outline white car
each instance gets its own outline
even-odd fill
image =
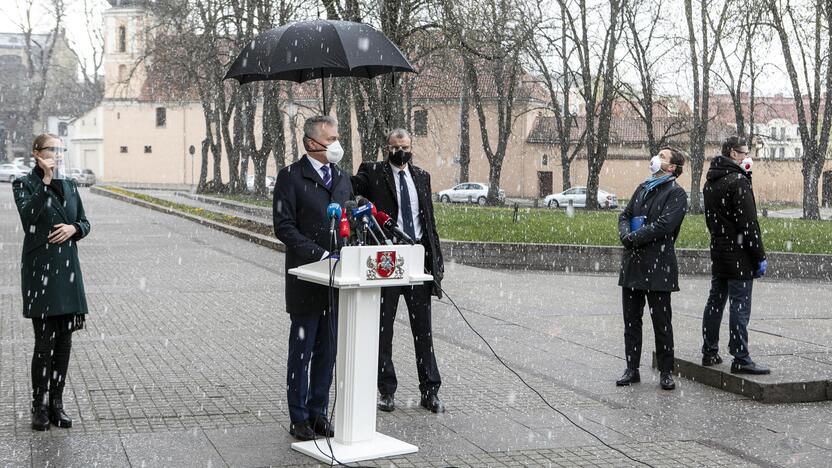
[[[544,198],[544,205],[553,208],[566,207],[571,199],[574,207],[586,207],[586,196],[587,188],[582,187],[573,187],[563,192],[549,195]],[[597,206],[600,208],[617,208],[618,204],[616,195],[604,190],[598,189],[597,200]]]
[[[489,186],[482,183],[469,182],[459,184],[452,188],[441,191],[437,194],[439,201],[445,203],[457,202],[466,203],[477,203],[481,205],[485,205],[488,193]],[[498,199],[502,204],[505,199],[505,192],[501,188],[498,193]]]
[[[67,177],[75,182],[79,186],[91,186],[96,183],[96,179],[95,175],[92,170],[88,169],[73,168],[68,170]]]
[[[255,175],[247,175],[246,182],[246,187],[249,192],[253,192],[255,188]],[[273,193],[275,186],[276,178],[271,176],[266,176],[266,185],[269,193]]]
[[[28,170],[25,166],[21,166],[13,164],[2,164],[0,167],[0,181],[6,181],[10,183],[14,181],[17,177],[23,176],[29,173],[29,168]]]

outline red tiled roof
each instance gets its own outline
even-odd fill
[[[610,143],[619,144],[647,144],[646,126],[641,118],[623,117],[614,117],[611,122],[610,135]],[[691,122],[689,117],[661,117],[654,120],[655,139],[659,139],[664,135],[668,136],[667,143],[684,144],[688,141]],[[555,117],[547,116],[538,116],[533,125],[526,142],[533,144],[557,144],[560,140],[558,136]],[[729,136],[735,134],[735,130],[727,124],[713,121],[709,123],[706,138],[707,143],[719,143]],[[579,117],[570,133],[571,140],[576,141],[585,130],[585,120]]]

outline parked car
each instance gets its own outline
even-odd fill
[[[565,191],[558,193],[549,195],[544,198],[544,205],[553,208],[558,208],[562,206],[566,207],[571,199],[574,207],[586,207],[586,187],[573,187]],[[616,195],[602,189],[598,189],[597,200],[597,206],[600,208],[608,208],[613,209],[618,207],[618,201]]]
[[[28,167],[25,163],[25,158],[21,157],[16,157],[12,162],[12,164],[25,168],[27,168],[31,169],[35,167],[36,163],[35,158],[34,156],[30,156],[29,160],[29,164]]]
[[[96,177],[93,171],[89,169],[72,168],[67,171],[67,178],[72,180],[79,186],[93,186],[96,182]]]
[[[25,166],[21,166],[14,164],[7,164],[9,163],[0,165],[0,180],[9,182],[13,182],[16,178],[28,174],[29,170]]]
[[[440,202],[447,203],[455,202],[468,203],[477,203],[481,205],[485,205],[489,188],[487,184],[470,182],[459,184],[452,188],[441,191],[437,194]],[[498,193],[498,199],[502,204],[505,200],[505,192],[501,188]]]
[[[270,194],[273,192],[275,187],[276,178],[271,176],[266,176],[266,185]],[[249,192],[253,192],[255,188],[254,175],[248,175],[246,179],[246,187]]]

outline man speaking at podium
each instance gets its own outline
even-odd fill
[[[395,287],[385,287],[381,289],[378,385],[380,396],[378,407],[381,411],[394,411],[394,395],[397,388],[397,381],[392,358],[392,344],[395,316],[400,296],[404,296],[409,313],[411,330],[414,338],[419,384],[421,394],[420,405],[435,413],[444,412],[444,406],[437,396],[441,381],[432,345],[431,304],[431,294],[441,298],[440,284],[444,273],[443,260],[434,215],[431,194],[430,174],[412,164],[411,137],[405,129],[395,129],[388,135],[387,158],[384,162],[362,163],[352,181],[354,194],[363,196],[373,202],[378,209],[388,214],[409,237],[424,246],[426,253],[425,264],[434,278],[434,282],[415,286]]]
[[[337,121],[331,116],[316,116],[305,120],[303,143],[307,154],[278,173],[273,201],[273,214],[274,228],[277,238],[286,245],[285,276],[286,309],[291,321],[288,351],[287,378],[287,397],[291,422],[290,433],[299,440],[313,440],[318,435],[334,436],[327,417],[328,398],[335,358],[337,330],[337,294],[332,310],[330,310],[328,287],[300,280],[288,273],[289,269],[324,259],[332,248],[326,207],[331,203],[342,205],[352,197],[350,179],[336,165],[344,155],[338,139]]]

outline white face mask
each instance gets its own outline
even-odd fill
[[[750,172],[752,168],[753,164],[753,160],[749,157],[745,157],[740,164],[741,168],[746,172]]]
[[[339,141],[335,141],[326,147],[326,156],[327,160],[331,163],[336,164],[343,158],[344,151]]]
[[[651,158],[650,163],[649,169],[651,174],[655,174],[661,170],[662,161],[660,155],[656,155]]]

